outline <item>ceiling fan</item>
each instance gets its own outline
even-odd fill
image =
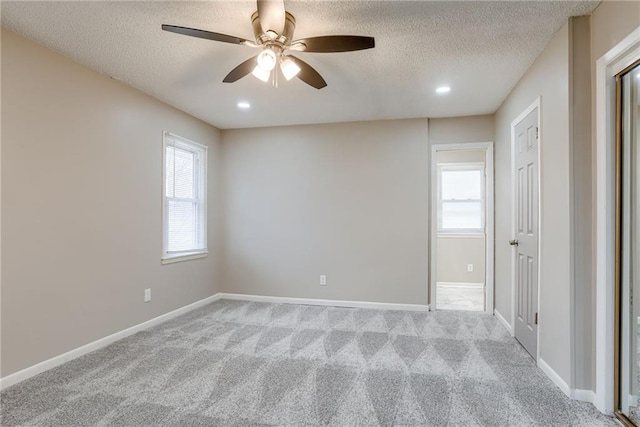
[[[257,0],[257,11],[253,13],[251,18],[256,42],[237,37],[198,29],[162,24],[162,30],[176,33],[220,42],[243,45],[262,49],[259,54],[248,59],[236,67],[224,78],[223,83],[233,83],[251,73],[257,78],[265,82],[270,82],[276,87],[278,78],[277,65],[287,81],[296,76],[304,82],[317,89],[321,89],[328,84],[317,71],[305,62],[286,51],[295,51],[313,53],[346,52],[368,49],[375,47],[374,37],[343,35],[331,35],[292,40],[295,28],[295,17],[285,10],[284,0]]]

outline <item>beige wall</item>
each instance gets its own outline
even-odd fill
[[[427,121],[423,119],[251,129],[223,131],[223,149],[226,233],[224,265],[225,291],[260,295],[419,304],[427,304],[427,254],[428,160]],[[320,274],[327,274],[327,286],[319,286]]]
[[[537,98],[541,97],[541,187],[541,226],[539,242],[541,248],[540,267],[540,357],[569,384],[571,370],[570,349],[570,264],[571,236],[570,229],[570,207],[569,90],[569,25],[564,25],[512,91],[497,112],[495,117],[496,237],[495,253],[496,309],[509,321],[511,317],[511,303],[512,291],[511,268],[512,250],[508,243],[511,236],[511,155],[510,126],[512,121]]]
[[[421,304],[427,304],[428,267],[429,143],[435,134],[437,143],[489,141],[493,139],[493,116],[450,119],[430,119],[427,133],[427,119],[383,121],[222,131],[225,205],[224,276],[225,291],[262,295]],[[328,285],[322,288],[318,283],[320,274],[327,274]]]
[[[437,255],[436,282],[444,282],[485,283],[485,241],[484,237],[442,236],[438,236],[437,241]],[[473,272],[468,272],[467,268],[468,264],[473,264]]]
[[[484,163],[486,155],[484,150],[443,150],[437,152],[436,155],[437,156],[436,161],[438,164],[445,163]]]
[[[218,288],[219,225],[217,212],[219,205],[219,131],[154,99],[3,29],[2,34],[2,165],[2,304],[1,308],[2,332],[1,376],[7,375],[100,338],[214,294]],[[162,266],[160,260],[162,248],[161,223],[162,130],[169,130],[209,146],[209,247],[212,255],[205,259]],[[152,288],[152,302],[143,304],[143,289]]]
[[[595,71],[595,61],[603,55],[628,35],[640,25],[640,1],[614,1],[606,0],[601,2],[591,16],[591,34],[592,70]]]
[[[451,144],[477,142],[489,142],[493,141],[494,135],[494,115],[483,115],[481,116],[474,116],[447,118],[433,118],[429,119],[429,138],[430,144]]]
[[[592,352],[592,335],[595,330],[595,313],[590,309],[593,303],[592,292],[593,275],[591,262],[584,262],[590,258],[593,249],[591,232],[593,221],[591,208],[593,204],[591,178],[593,174],[591,150],[591,69],[590,16],[571,18],[569,28],[571,37],[570,62],[570,104],[572,108],[570,115],[570,139],[572,210],[573,259],[572,263],[574,290],[573,318],[574,340],[573,354],[574,366],[574,383],[572,387],[578,389],[591,389],[592,385],[591,367],[595,359]]]

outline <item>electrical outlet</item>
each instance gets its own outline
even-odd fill
[[[150,302],[151,300],[151,289],[149,288],[144,290],[144,302]]]
[[[467,267],[467,271],[469,272],[473,272],[473,264],[468,264]]]
[[[320,285],[322,286],[326,286],[327,284],[327,279],[326,275],[320,275]]]

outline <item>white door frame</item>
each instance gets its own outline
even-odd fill
[[[616,112],[615,97],[616,89],[613,77],[640,57],[640,26],[596,61],[596,239],[596,378],[594,404],[602,413],[612,414],[614,410],[614,314],[615,309],[614,292],[615,262],[615,179],[616,168],[615,161],[616,129],[615,116]]]
[[[517,194],[516,177],[516,140],[515,129],[518,124],[532,112],[537,108],[538,110],[538,121],[537,119],[538,135],[537,160],[538,192],[537,196],[538,200],[537,209],[538,207],[538,227],[537,231],[538,235],[537,262],[538,266],[537,271],[537,287],[538,291],[537,300],[537,313],[540,313],[541,289],[540,283],[542,262],[541,255],[542,241],[541,237],[542,225],[542,213],[541,157],[543,136],[541,124],[541,97],[539,97],[513,120],[510,127],[511,141],[511,239],[517,239],[517,206],[516,198]],[[515,298],[516,274],[516,253],[512,250],[511,263],[511,326],[510,331],[512,336],[515,336],[516,304]],[[540,361],[540,337],[541,323],[539,321],[537,330],[536,361]]]
[[[486,210],[485,225],[485,303],[485,312],[493,315],[494,307],[494,183],[493,142],[477,142],[475,143],[435,144],[431,146],[431,186],[430,201],[431,205],[430,252],[430,279],[429,306],[431,311],[436,310],[437,274],[436,268],[437,260],[437,204],[435,200],[437,193],[437,151],[464,150],[484,150],[486,174],[485,184],[486,188],[485,201]]]

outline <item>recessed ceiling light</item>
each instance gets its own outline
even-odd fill
[[[436,92],[440,94],[444,94],[450,92],[451,88],[448,86],[441,86],[436,89]]]
[[[242,101],[237,103],[237,107],[241,109],[249,109],[251,106],[249,102]]]

